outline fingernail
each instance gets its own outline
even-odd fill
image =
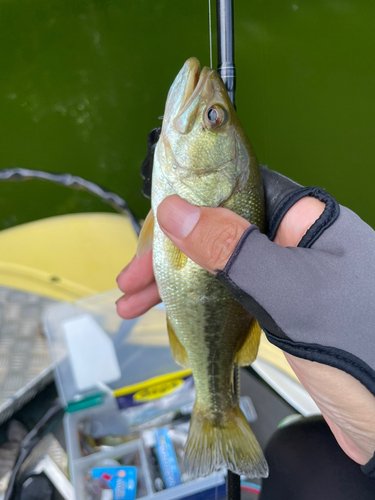
[[[159,224],[163,230],[179,239],[182,239],[188,236],[192,231],[196,225],[200,217],[200,210],[199,208],[176,196],[173,196],[173,198],[164,200],[159,206],[157,214]]]
[[[130,262],[118,275],[116,279],[116,283],[117,282],[119,277],[126,271],[130,264]]]
[[[116,305],[121,301],[123,302],[129,298],[129,295],[123,295],[123,296],[116,300],[115,305]]]

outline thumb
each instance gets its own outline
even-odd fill
[[[222,270],[230,257],[243,233],[250,225],[245,219],[227,209],[219,208],[198,207],[191,204],[176,195],[165,198],[160,204],[157,211],[157,218],[161,229],[165,234],[182,252],[199,265],[214,275],[216,270]]]

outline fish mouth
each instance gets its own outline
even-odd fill
[[[184,65],[182,71],[185,75],[185,85],[182,91],[181,99],[180,104],[180,110],[187,104],[198,85],[200,79],[201,71],[199,60],[193,57],[187,60]]]
[[[169,92],[165,109],[164,118],[165,124],[170,123],[184,111],[201,90],[207,80],[208,75],[213,71],[211,69],[206,67],[201,70],[199,60],[193,57],[186,61],[176,78]]]
[[[199,61],[195,58],[191,58],[186,61],[184,67],[186,70],[186,82],[183,94],[181,100],[180,105],[180,109],[178,114],[182,114],[184,111],[201,91],[205,84],[209,75],[214,71],[211,68],[205,67],[201,70]]]

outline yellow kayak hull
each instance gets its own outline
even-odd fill
[[[69,301],[116,287],[116,276],[131,259],[136,251],[137,236],[128,217],[123,215],[106,213],[89,213],[85,214],[73,214],[48,218],[0,231],[0,286],[9,287],[55,299]]]

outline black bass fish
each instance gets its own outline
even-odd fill
[[[245,366],[255,361],[260,339],[260,328],[258,324],[219,281],[184,255],[162,232],[155,218],[158,205],[167,196],[175,194],[198,206],[226,207],[263,230],[265,215],[263,188],[258,163],[252,148],[241,126],[223,83],[216,72],[206,67],[201,70],[197,59],[191,58],[184,65],[174,82],[168,94],[160,138],[155,149],[152,182],[152,208],[142,228],[137,254],[138,258],[153,248],[153,264],[156,281],[167,312],[167,324],[171,349],[177,363],[192,369],[196,390],[196,397],[185,454],[186,472],[194,476],[204,476],[223,466],[238,474],[244,474],[249,477],[264,477],[268,475],[268,467],[258,443],[239,407],[233,388],[233,365]]]

